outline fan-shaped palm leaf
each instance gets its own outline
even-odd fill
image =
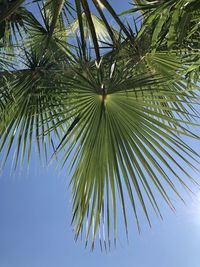
[[[98,230],[105,243],[111,239],[113,225],[114,241],[117,235],[117,205],[121,204],[126,232],[128,232],[128,225],[126,205],[126,195],[130,201],[137,226],[140,230],[139,215],[141,209],[150,224],[150,205],[158,216],[161,216],[157,194],[161,195],[168,205],[173,209],[173,203],[170,196],[174,193],[181,198],[177,185],[179,183],[189,191],[189,182],[194,182],[189,172],[189,168],[196,168],[200,156],[182,140],[182,136],[200,139],[190,127],[196,127],[199,114],[195,107],[198,103],[199,89],[195,75],[199,72],[199,50],[198,1],[194,0],[188,1],[184,0],[161,2],[141,6],[144,1],[135,1],[141,5],[134,10],[143,9],[144,22],[139,32],[126,27],[107,0],[94,0],[90,2],[86,0],[75,0],[71,6],[68,1],[56,0],[48,0],[37,4],[41,20],[26,10],[19,22],[14,20],[15,26],[23,22],[24,36],[20,36],[20,46],[17,58],[17,67],[8,64],[1,49],[0,96],[1,119],[0,124],[0,152],[5,151],[5,161],[9,155],[12,147],[15,147],[15,165],[26,157],[30,159],[33,143],[37,144],[39,154],[50,152],[46,147],[52,144],[54,150],[56,145],[54,143],[61,139],[54,154],[62,157],[61,164],[71,171],[71,183],[73,203],[73,216],[72,221],[77,237],[83,231],[85,222],[86,245],[90,240],[94,244]],[[21,1],[15,1],[15,8],[5,9],[0,15],[0,20],[3,24],[0,31],[11,36],[18,31],[17,26],[11,31],[5,31],[4,24],[12,25],[10,16],[24,10],[20,5]],[[114,29],[110,26],[100,3],[107,10],[117,23],[122,34],[116,36]],[[69,45],[69,34],[78,28],[80,35],[76,48]],[[100,51],[99,38],[109,37],[110,52]],[[92,39],[95,55],[87,45],[87,37]],[[91,14],[92,6],[96,8],[101,18]],[[188,26],[181,33],[186,18]],[[68,17],[75,18],[75,22],[70,21]]]
[[[160,215],[158,204],[154,196],[154,189],[158,190],[167,203],[173,208],[170,198],[166,191],[166,184],[180,197],[173,181],[174,178],[187,188],[187,184],[175,170],[173,166],[175,166],[192,181],[193,179],[189,174],[187,168],[194,167],[193,163],[198,156],[196,152],[192,150],[180,138],[177,134],[198,138],[195,134],[191,133],[185,125],[192,124],[191,118],[195,118],[196,114],[188,111],[184,107],[194,100],[193,96],[186,90],[173,86],[173,82],[167,81],[156,74],[146,75],[137,74],[133,75],[133,69],[122,68],[114,63],[109,67],[101,63],[97,68],[85,69],[85,71],[77,70],[76,75],[69,86],[72,95],[71,99],[67,98],[68,104],[67,114],[71,113],[74,121],[60,143],[58,151],[66,149],[63,158],[63,163],[70,162],[72,174],[71,180],[73,199],[73,222],[77,236],[82,232],[86,220],[89,226],[86,230],[86,245],[91,233],[93,245],[100,226],[107,228],[109,242],[111,221],[113,221],[114,236],[116,240],[116,207],[117,199],[120,199],[126,230],[128,232],[124,194],[124,190],[126,190],[131,202],[138,227],[139,227],[138,206],[139,202],[149,222],[150,222],[146,201],[151,204],[156,213]],[[174,155],[184,162],[184,167],[174,160]],[[178,119],[179,115],[190,119]],[[173,104],[174,100],[176,104],[180,102],[180,107]],[[109,205],[112,198],[112,207]],[[111,214],[113,212],[113,220]]]
[[[24,50],[26,61],[22,63],[29,68],[20,70],[15,73],[11,72],[1,78],[5,80],[1,87],[1,92],[9,92],[10,97],[7,101],[6,105],[3,105],[2,116],[4,118],[1,122],[0,126],[1,132],[1,138],[0,151],[7,143],[7,150],[5,154],[5,161],[9,154],[11,147],[15,143],[17,147],[16,154],[16,165],[19,159],[20,151],[22,156],[21,159],[24,160],[25,154],[28,150],[28,162],[30,158],[32,143],[34,139],[37,144],[39,154],[42,146],[44,151],[46,151],[47,139],[51,146],[51,132],[48,128],[53,127],[55,131],[54,135],[61,136],[57,133],[63,128],[58,129],[54,127],[62,117],[59,113],[62,109],[62,94],[65,90],[65,97],[67,94],[67,86],[63,87],[60,83],[60,75],[63,71],[62,67],[59,71],[58,67],[59,60],[55,63],[54,59],[47,51],[42,57],[33,50],[31,52]],[[52,75],[51,80],[49,79],[49,75]],[[46,119],[50,117],[50,122]],[[3,100],[5,103],[5,96]]]

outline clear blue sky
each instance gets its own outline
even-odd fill
[[[148,267],[200,267],[200,192],[199,195],[199,200],[186,196],[187,202],[187,206],[185,206],[175,199],[173,199],[178,211],[174,214],[163,205],[163,210],[164,222],[159,221],[154,217],[152,217],[152,229],[148,228],[146,221],[141,221],[143,230],[141,235],[138,235],[136,229],[129,224],[130,232],[129,244],[127,244],[122,227],[118,228],[118,241],[117,248],[112,248],[110,253],[101,253],[98,244],[95,251],[91,253],[89,249],[85,249],[80,240],[75,244],[74,237],[70,223],[71,218],[70,201],[70,195],[67,186],[68,180],[64,173],[56,170],[54,165],[47,167],[42,167],[38,160],[34,157],[31,162],[29,173],[28,174],[25,167],[10,176],[10,171],[11,159],[7,164],[0,177],[0,267],[63,267],[110,266],[119,267],[123,266]],[[120,6],[119,2],[124,4],[124,1],[118,1],[116,8],[120,11]],[[194,146],[198,144],[190,143]]]
[[[177,207],[177,211],[175,215],[169,210],[163,207],[164,222],[160,222],[154,216],[152,220],[153,228],[149,229],[145,221],[140,221],[143,229],[141,236],[139,236],[135,228],[129,224],[130,230],[130,239],[128,245],[124,237],[124,230],[119,226],[118,233],[119,238],[116,250],[113,248],[109,254],[101,253],[98,243],[95,250],[92,254],[89,249],[85,249],[81,241],[74,242],[72,230],[70,226],[71,215],[70,206],[70,197],[67,187],[67,177],[55,170],[55,166],[43,167],[37,160],[33,160],[30,169],[29,174],[23,169],[21,174],[17,173],[10,176],[10,167],[8,163],[0,179],[0,267],[64,267],[68,266],[73,267],[86,267],[91,266],[100,267],[104,266],[115,267],[127,266],[148,267],[200,267],[200,204],[197,200],[187,199],[188,206],[185,206],[174,200]]]

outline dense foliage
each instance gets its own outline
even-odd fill
[[[128,225],[126,213],[126,203],[129,197],[138,229],[140,229],[138,211],[143,210],[150,225],[149,211],[151,206],[156,214],[161,217],[158,201],[158,192],[170,207],[175,209],[170,196],[172,192],[182,199],[177,186],[177,182],[189,190],[190,182],[195,182],[190,175],[190,168],[198,169],[199,154],[187,144],[183,136],[198,139],[199,105],[200,45],[200,0],[181,0],[155,1],[135,0],[128,10],[123,10],[119,15],[115,10],[115,5],[103,0],[49,0],[43,1],[1,0],[0,7],[0,151],[5,154],[3,165],[10,153],[14,154],[14,166],[30,161],[32,146],[37,145],[39,157],[45,156],[47,160],[59,158],[61,165],[66,167],[70,180],[73,203],[72,210],[73,214],[72,221],[77,239],[84,229],[87,243],[90,239],[93,246],[98,232],[101,243],[110,244],[112,236],[117,237],[117,205],[121,203],[125,227],[128,234]],[[126,21],[127,15],[131,21]]]

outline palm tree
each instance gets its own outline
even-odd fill
[[[23,0],[5,1],[0,4],[0,107],[1,111],[0,132],[0,151],[5,154],[4,165],[14,146],[15,150],[14,159],[15,165],[30,161],[32,146],[36,143],[39,156],[54,159],[59,158],[62,167],[65,166],[70,175],[71,192],[73,201],[72,210],[72,222],[77,238],[83,230],[86,222],[86,245],[90,240],[93,247],[98,231],[103,238],[103,242],[110,244],[112,233],[116,242],[117,230],[117,204],[121,203],[126,232],[128,235],[128,225],[126,213],[126,202],[129,197],[138,229],[140,230],[138,211],[142,209],[150,225],[149,210],[151,206],[156,214],[162,217],[157,198],[159,194],[173,210],[174,206],[170,196],[172,192],[182,199],[181,193],[177,188],[178,182],[190,192],[190,182],[197,183],[190,174],[190,168],[198,170],[199,154],[188,145],[183,136],[200,139],[194,128],[198,126],[199,114],[198,110],[200,47],[200,26],[199,22],[200,4],[198,0],[154,1],[135,0],[132,7],[121,14],[117,14],[114,7],[106,0],[76,0],[72,1],[60,0],[35,1],[27,3]],[[132,14],[133,22],[129,24],[122,19],[124,14]],[[110,15],[115,22],[116,28],[112,27],[109,22]]]

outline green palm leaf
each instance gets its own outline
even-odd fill
[[[179,181],[184,187],[188,188],[188,183],[174,170],[174,166],[189,178],[188,182],[193,180],[188,171],[188,167],[195,168],[194,162],[198,159],[198,154],[190,148],[180,139],[179,135],[184,135],[196,138],[200,138],[185,127],[189,124],[196,125],[186,119],[178,119],[179,115],[185,117],[196,118],[195,114],[184,109],[194,98],[187,90],[181,90],[157,75],[141,75],[128,76],[129,69],[122,69],[113,63],[110,69],[103,64],[91,69],[86,69],[81,75],[79,69],[69,88],[73,96],[68,104],[67,114],[71,113],[76,122],[79,113],[78,124],[74,123],[62,140],[57,151],[67,150],[63,156],[63,164],[70,165],[73,202],[73,223],[77,237],[82,231],[87,220],[89,226],[86,230],[86,245],[90,237],[93,245],[99,229],[105,225],[109,236],[103,242],[110,241],[110,229],[112,220],[114,231],[114,239],[116,239],[117,219],[117,199],[120,199],[126,229],[128,233],[128,226],[124,196],[124,190],[126,190],[132,205],[138,228],[140,228],[138,215],[138,210],[142,208],[150,224],[149,214],[147,210],[147,201],[151,204],[157,215],[162,216],[154,192],[156,188],[171,208],[174,208],[166,189],[166,184],[181,198],[173,180]],[[174,160],[174,155],[185,163],[183,168],[179,162]],[[180,107],[172,106],[175,98],[177,104],[180,100]],[[105,211],[107,205],[108,215]],[[112,207],[109,205],[112,199]]]
[[[199,154],[188,145],[184,138],[200,139],[195,127],[199,127],[199,31],[199,1],[195,0],[164,1],[148,4],[142,0],[134,1],[138,5],[127,12],[142,11],[143,24],[139,31],[136,17],[134,17],[135,28],[127,27],[107,0],[76,0],[72,2],[59,0],[33,2],[38,11],[37,16],[21,5],[23,1],[10,1],[0,14],[0,37],[2,45],[0,52],[0,151],[5,153],[3,165],[14,149],[14,166],[26,159],[30,161],[32,146],[37,145],[39,156],[44,154],[47,158],[51,152],[67,170],[71,179],[72,203],[72,222],[77,239],[84,232],[86,245],[91,242],[92,248],[99,233],[101,243],[110,245],[112,236],[115,244],[117,236],[117,214],[120,204],[126,232],[128,236],[127,200],[130,201],[136,225],[140,231],[140,215],[142,210],[147,220],[151,225],[151,209],[161,218],[159,194],[171,208],[175,209],[171,198],[173,194],[182,199],[179,189],[179,184],[190,191],[190,183],[195,182],[190,173],[190,169],[198,170]],[[119,33],[112,28],[104,11],[108,12],[118,25]],[[110,48],[108,54],[101,48],[101,42]],[[72,38],[79,32],[75,45],[70,44]],[[98,13],[99,17],[92,14],[94,7]]]
[[[4,119],[0,122],[1,136],[0,151],[6,146],[4,162],[6,162],[12,146],[15,144],[16,148],[15,167],[17,164],[21,155],[21,162],[23,162],[26,154],[29,163],[32,145],[33,141],[37,144],[39,155],[42,148],[45,153],[47,145],[51,145],[52,141],[50,127],[55,129],[54,135],[60,137],[63,128],[58,129],[54,126],[63,118],[57,114],[62,111],[62,93],[67,94],[67,87],[62,87],[60,84],[60,74],[63,70],[62,68],[59,72],[55,67],[59,66],[55,64],[53,57],[48,53],[44,54],[42,58],[40,54],[35,53],[32,49],[31,53],[25,50],[26,61],[24,63],[29,69],[23,69],[13,74],[12,72],[8,73],[5,79],[3,75],[4,82],[1,87],[1,96],[7,92],[9,92],[9,98],[2,97],[2,116]],[[49,81],[49,75],[52,74],[51,81]],[[46,120],[50,117],[50,121]]]
[[[102,46],[103,43],[111,43],[112,39],[111,41],[110,36],[106,27],[103,21],[96,16],[92,14],[91,15],[96,31],[97,37],[99,44],[99,46]],[[84,12],[83,14],[82,12],[82,21],[83,25],[84,35],[87,40],[88,38],[91,43],[92,41],[92,37],[89,25]],[[79,29],[78,19],[76,19],[68,26],[67,31],[68,35],[75,34]],[[115,33],[117,40],[117,35],[119,35],[116,30],[112,29],[113,34]]]

